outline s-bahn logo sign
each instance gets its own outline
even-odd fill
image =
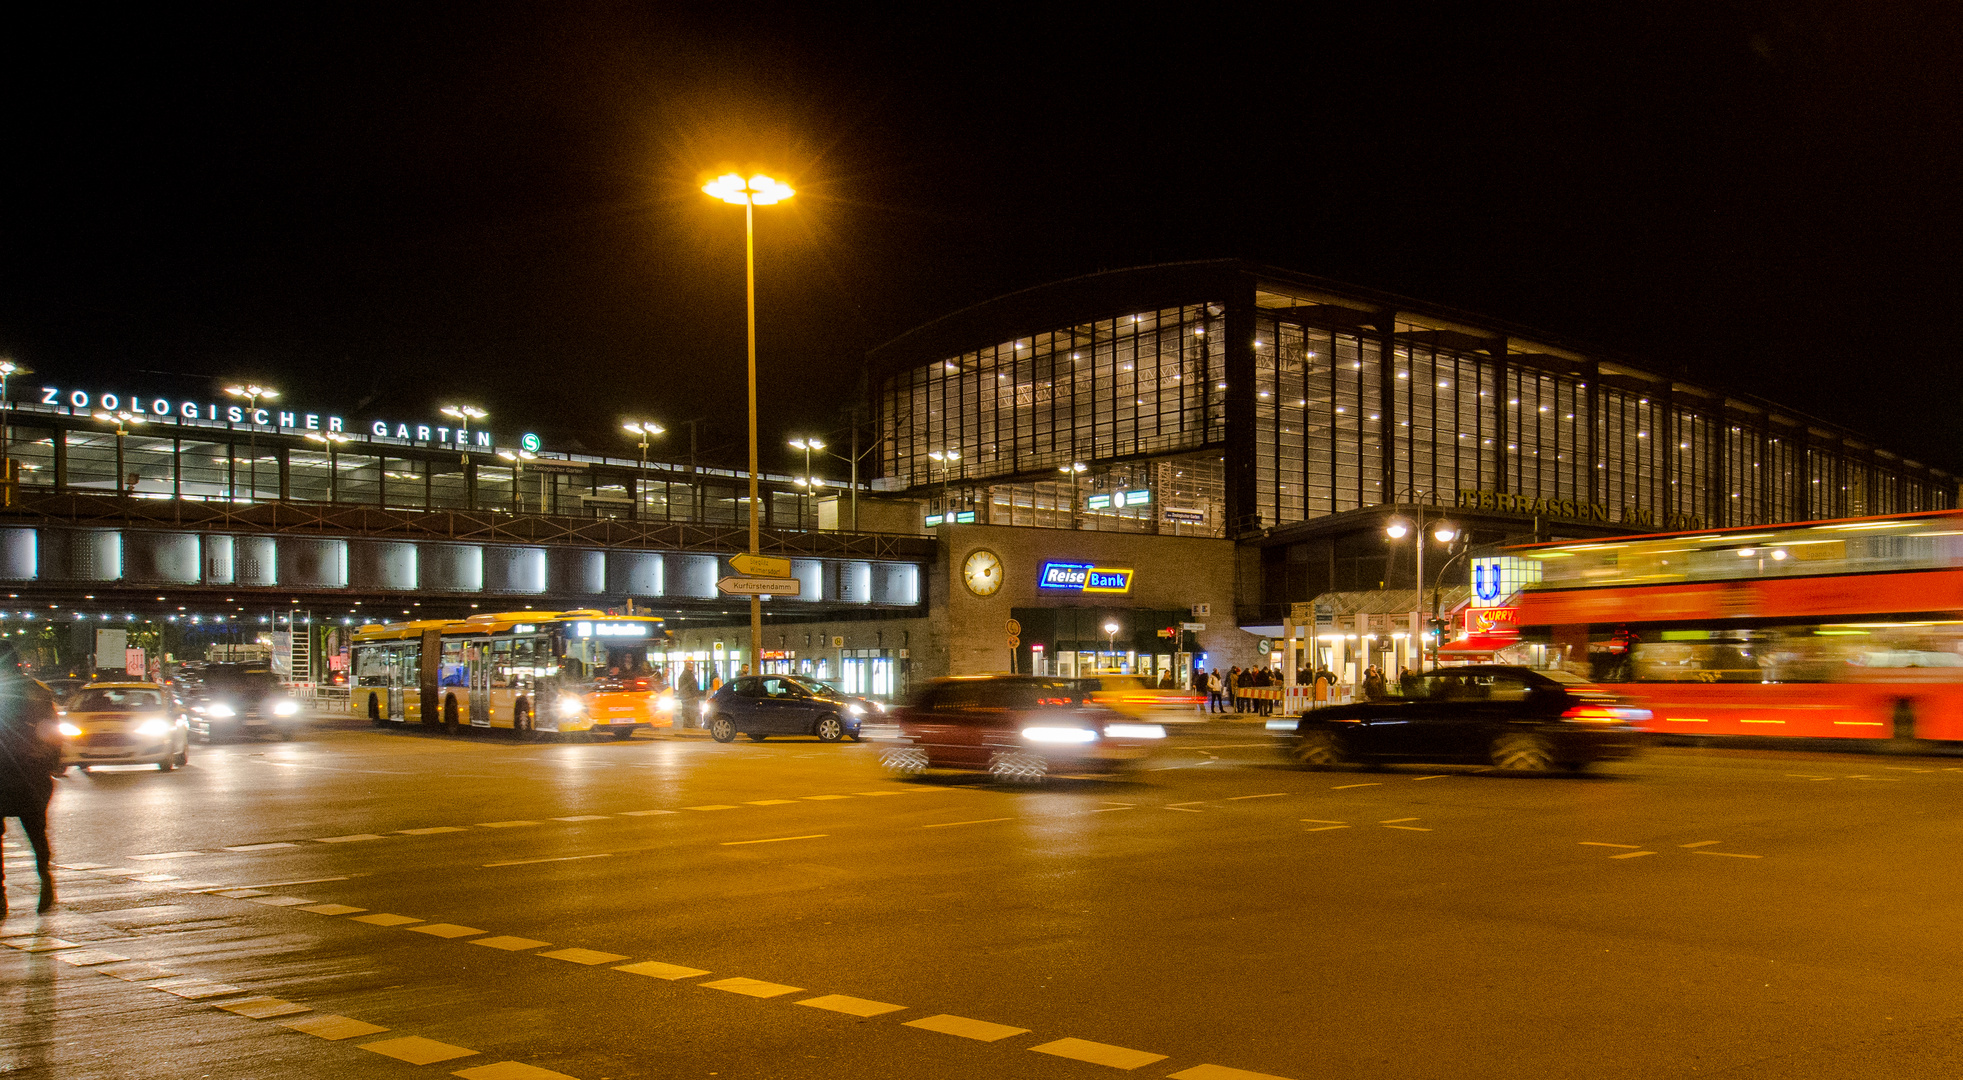
[[[1044,562],[1041,567],[1038,584],[1039,589],[1053,591],[1068,591],[1086,593],[1125,593],[1130,589],[1134,572],[1131,568],[1098,567],[1091,564],[1056,562]]]
[[[126,412],[135,417],[154,423],[205,421],[276,429],[280,434],[347,433],[351,429],[342,415],[294,409],[251,401],[244,403],[220,403],[156,396],[40,386],[39,405],[68,408],[74,414]],[[490,430],[442,424],[392,422],[380,419],[370,422],[368,430],[373,436],[466,449],[495,450],[497,441]],[[533,444],[525,448],[536,451],[536,436],[527,436]]]

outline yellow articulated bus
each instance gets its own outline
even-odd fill
[[[661,641],[660,618],[610,615],[593,609],[564,612],[526,611],[479,615],[466,619],[363,626],[352,636],[350,710],[380,725],[417,722],[455,732],[463,727],[507,729],[525,738],[540,732],[609,734],[624,739],[638,729],[672,726],[673,700],[648,660],[648,650]]]

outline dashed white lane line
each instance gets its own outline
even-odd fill
[[[226,851],[242,853],[276,849],[298,847],[298,843],[288,842],[271,842],[224,847]]]
[[[1411,778],[1415,781],[1422,781],[1439,779],[1444,778],[1449,778],[1454,774],[1437,774]],[[1261,1074],[1248,1073],[1247,1076],[1256,1076]],[[1201,1068],[1217,1068],[1212,1066],[1201,1066]],[[1224,1070],[1228,1072],[1235,1072],[1238,1070]]]
[[[1128,804],[1122,804],[1103,807],[1092,811],[1094,813],[1098,813],[1134,809],[1136,805]]]
[[[626,811],[622,812],[622,816],[632,816],[637,817],[646,816],[676,814],[678,811],[666,809],[652,809],[648,810]]]
[[[692,968],[655,961],[646,961],[614,968],[615,970],[672,981],[709,974],[709,970]]]
[[[795,1004],[862,1017],[869,1017],[902,1010],[908,1007],[842,995],[832,994],[795,1002]]]
[[[425,921],[418,918],[386,913],[356,916],[351,921],[387,927],[398,926]]]
[[[932,1016],[908,1022],[904,1025],[978,1041],[992,1042],[1026,1033],[1031,1030],[946,1014]]]
[[[264,889],[270,889],[312,884],[330,883],[349,880],[348,876],[337,876],[266,883],[257,883],[247,886],[240,886],[241,888]]]
[[[495,822],[479,823],[476,827],[496,829],[539,825],[539,821],[531,820],[512,820]]]
[[[288,896],[268,895],[257,897],[249,898],[250,902],[270,906],[281,907],[310,905],[317,902],[310,899]]]
[[[623,954],[617,954],[582,948],[568,948],[538,953],[536,955],[587,966],[593,966],[612,963],[630,958]]]
[[[724,842],[719,846],[739,846],[790,841],[826,837],[830,834],[809,834],[805,835]]]
[[[1711,840],[1678,845],[1682,848],[1687,849],[1695,849],[1715,845],[1721,843],[1721,841]]]
[[[1154,1062],[1165,1060],[1167,1056],[1074,1038],[1066,1038],[1028,1048],[1032,1051],[1127,1070],[1135,1069]]]
[[[942,828],[985,823],[991,823],[1014,820],[1010,817],[998,817],[998,818],[942,823],[936,823],[919,826],[919,828],[926,829]]]
[[[1246,795],[1240,796],[1230,797],[1225,801],[1237,801],[1253,799],[1259,799],[1284,796],[1294,793],[1268,793],[1264,794]]]
[[[740,808],[735,804],[708,804],[703,805],[684,807],[683,810],[706,811],[716,811]]]
[[[1387,819],[1379,822],[1379,824],[1388,825],[1412,822],[1420,819],[1416,817],[1408,817],[1396,819]]]
[[[1208,1064],[1204,1064],[1168,1075],[1170,1080],[1288,1080],[1288,1078]]]
[[[332,916],[360,913],[368,909],[338,904],[328,903],[301,907],[300,909],[308,912]]]
[[[287,1015],[295,1015],[313,1011],[310,1007],[268,996],[259,996],[231,1002],[214,1003],[213,1007],[253,1019],[265,1019]]]
[[[552,818],[552,820],[564,822],[581,822],[601,820],[609,820],[612,815],[590,814],[588,815],[578,815]]]
[[[1336,786],[1330,790],[1344,790],[1372,786],[1383,786],[1378,782],[1367,782],[1365,783],[1360,783]]]
[[[367,833],[359,833],[332,837],[314,838],[314,842],[328,844],[350,843],[384,839],[385,837],[379,834]]]
[[[1615,859],[1630,859],[1657,854],[1657,852],[1644,850],[1639,850],[1611,856],[1608,858]]]
[[[1763,858],[1761,855],[1711,851],[1707,850],[1696,850],[1691,854],[1752,859]]]
[[[784,799],[767,799],[747,802],[746,805],[759,806],[787,805],[795,803],[798,800]]]
[[[368,1043],[360,1044],[359,1048],[417,1065],[424,1065],[471,1056],[478,1056],[479,1052],[417,1036],[408,1036]]]
[[[200,1000],[208,998],[232,996],[246,992],[241,987],[214,982],[206,979],[186,976],[144,984],[148,988],[162,991],[189,1000]]]
[[[1201,813],[1205,811],[1190,808],[1202,801],[1194,801],[1176,804],[1166,804],[1161,808],[1182,812]]]
[[[1642,845],[1599,842],[1579,842],[1579,846],[1596,846],[1623,849],[1638,849]]]
[[[399,830],[401,835],[423,836],[468,831],[465,827],[453,826],[438,826],[422,828]]]
[[[92,966],[100,964],[127,962],[129,957],[103,950],[89,949],[75,949],[55,953],[57,959],[72,966]]]
[[[753,997],[768,998],[798,992],[801,988],[741,977],[735,977],[697,984],[702,986]]]
[[[135,861],[147,861],[176,859],[197,857],[208,854],[207,852],[186,850],[160,853],[132,855],[127,857]]]
[[[489,864],[482,864],[482,868],[488,868],[570,861],[577,861],[608,857],[612,857],[612,853],[597,853],[584,855],[552,857],[533,859],[496,862]]]

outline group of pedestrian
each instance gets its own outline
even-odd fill
[[[1277,710],[1279,696],[1255,695],[1246,691],[1283,686],[1283,677],[1279,668],[1242,667],[1235,665],[1224,674],[1217,669],[1195,668],[1193,686],[1195,690],[1203,690],[1206,696],[1200,707],[1200,712],[1219,713],[1228,711],[1263,716],[1273,716]]]

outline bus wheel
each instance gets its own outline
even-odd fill
[[[367,715],[372,724],[376,726],[383,726],[384,720],[379,701],[379,695],[371,694],[368,701],[367,710]]]
[[[1546,772],[1554,767],[1552,748],[1540,736],[1525,734],[1506,734],[1494,740],[1491,751],[1491,759],[1494,765],[1505,770],[1525,772]]]
[[[734,724],[728,717],[718,714],[711,718],[709,725],[710,734],[717,742],[726,743],[733,741],[736,731]]]
[[[457,733],[459,729],[459,712],[455,697],[446,697],[443,712],[443,723],[446,729],[446,733],[453,734]]]

